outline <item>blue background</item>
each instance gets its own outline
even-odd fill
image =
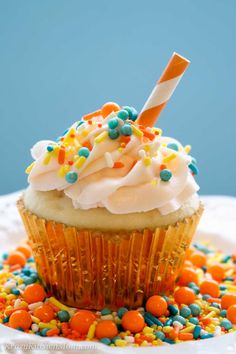
[[[236,195],[236,163],[235,159],[236,99],[235,91],[236,67],[236,23],[235,19],[236,7],[236,0],[219,1],[219,0],[123,1],[100,0],[96,1],[63,0],[17,1],[0,1],[0,115],[1,125],[0,194],[13,191],[26,186],[25,168],[31,161],[29,150],[33,143],[41,139],[54,139],[82,115],[98,108],[105,102],[111,100],[116,101],[122,105],[132,105],[140,110],[172,53],[176,51],[190,59],[192,63],[158,122],[166,135],[177,137],[183,144],[191,143],[193,147],[192,154],[197,158],[200,171],[198,179],[203,194],[227,194]]]

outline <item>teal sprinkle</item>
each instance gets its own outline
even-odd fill
[[[112,313],[112,312],[109,308],[105,308],[101,310],[101,315],[108,315]]]
[[[125,120],[129,118],[129,112],[128,114],[127,110],[123,110],[125,109],[121,110],[117,113],[117,117],[123,120]]]
[[[15,288],[12,288],[11,291],[12,294],[16,295],[20,295],[20,293],[19,289]]]
[[[52,152],[54,150],[53,146],[49,145],[48,147],[47,145],[47,150],[48,152]]]
[[[58,319],[62,322],[68,322],[70,319],[70,315],[68,311],[64,310],[60,310],[57,314]]]
[[[176,321],[180,322],[181,324],[186,325],[186,319],[182,316],[178,315],[173,317],[173,322]]]
[[[184,318],[188,318],[191,314],[191,311],[189,307],[187,306],[185,307],[183,307],[180,311],[180,315],[184,317]]]
[[[205,334],[200,336],[201,339],[206,339],[214,337],[213,336],[213,334],[209,333]]]
[[[46,333],[50,330],[49,328],[45,328],[40,331],[41,335],[42,336],[46,337]]]
[[[195,339],[199,338],[201,331],[202,327],[198,325],[196,325],[193,332],[194,339]]]
[[[193,316],[197,316],[201,313],[201,309],[199,305],[195,304],[190,304],[189,307]]]
[[[125,124],[121,127],[121,131],[120,129],[122,135],[127,136],[133,135],[132,134],[132,128],[130,124]]]
[[[179,148],[177,144],[173,143],[169,143],[167,146],[167,148],[177,151],[179,151]]]
[[[234,277],[229,277],[231,276],[224,278],[223,281],[234,281]]]
[[[221,260],[221,263],[227,263],[231,258],[231,256],[229,255],[225,257]]]
[[[189,322],[193,324],[198,325],[199,323],[199,322],[198,318],[194,317],[193,317],[189,319]]]
[[[108,126],[110,129],[114,129],[118,126],[118,122],[119,123],[117,118],[111,118],[108,122]]]
[[[127,111],[129,115],[129,119],[132,119],[130,120],[135,121],[137,119],[138,115],[138,113],[134,107],[124,106],[126,107],[122,107],[124,108],[122,109]]]
[[[220,322],[220,326],[226,329],[227,330],[233,329],[231,328],[233,327],[231,322],[232,321],[230,321],[227,319],[223,319],[221,323]]]
[[[167,169],[163,169],[160,173],[160,177],[162,181],[166,182],[170,180],[172,176],[172,172],[171,171]]]
[[[163,341],[165,337],[164,333],[160,331],[155,332],[154,334],[157,340],[158,339],[159,339]]]
[[[194,175],[198,175],[199,171],[198,167],[193,163],[190,163],[188,166],[191,171],[192,171]]]
[[[179,311],[178,311],[177,307],[171,304],[169,306],[168,304],[168,309],[171,315],[173,316],[177,315]]]
[[[77,172],[71,171],[69,171],[65,176],[66,181],[71,184],[75,183],[77,181],[78,177],[78,176]]]
[[[80,156],[84,156],[82,157],[88,158],[90,154],[90,152],[88,148],[86,147],[81,147],[78,152],[79,157]]]
[[[108,338],[102,338],[101,337],[100,342],[106,345],[110,345],[111,344],[111,340]]]
[[[128,311],[128,309],[124,307],[122,307],[118,309],[117,314],[120,319],[122,318],[124,314]]]
[[[120,134],[118,130],[116,129],[109,129],[108,132],[109,138],[113,140],[117,139],[118,138]]]
[[[200,244],[195,243],[194,245],[193,243],[194,248],[195,248],[200,251],[204,253],[204,254],[208,254],[212,252],[206,247]]]
[[[227,310],[223,309],[222,311],[221,309],[220,316],[222,317],[226,317],[227,313]]]

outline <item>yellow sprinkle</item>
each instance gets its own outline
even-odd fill
[[[163,332],[166,333],[170,333],[171,332],[173,328],[170,326],[164,326],[163,328]]]
[[[3,293],[0,293],[0,297],[4,299],[6,298],[7,294],[5,292],[1,292]]]
[[[65,137],[64,136],[63,144],[67,144],[71,142],[71,140],[72,142],[74,138],[73,138],[69,135],[73,135],[71,134],[75,135],[76,133],[76,132],[75,128],[72,127],[67,133]]]
[[[94,140],[95,143],[99,143],[103,141],[108,137],[108,133],[107,131],[103,131],[102,133],[97,136]]]
[[[53,329],[58,327],[57,326],[53,324],[49,323],[47,323],[39,322],[38,325],[40,329],[47,328]]]
[[[16,298],[17,297],[13,294],[10,294],[6,296],[7,300],[11,300],[10,301]]]
[[[188,155],[191,150],[191,145],[186,145],[184,148],[185,151]]]
[[[143,333],[146,334],[148,334],[153,333],[154,329],[150,327],[146,326],[143,328]]]
[[[156,178],[152,179],[150,183],[154,186],[156,186],[158,183],[158,179],[154,179]]]
[[[35,162],[33,162],[26,168],[25,173],[28,174],[29,174],[33,168],[35,164]]]
[[[180,333],[190,333],[194,330],[195,326],[196,325],[193,325],[189,326],[181,330]]]
[[[150,150],[150,145],[147,145],[142,148],[147,152],[151,151]]]
[[[51,151],[51,153],[54,157],[57,156],[58,152],[60,148],[58,145],[53,147],[55,148],[54,149],[52,153]]]
[[[81,133],[82,136],[85,137],[90,133],[86,130],[83,130]]]
[[[31,314],[31,318],[34,323],[39,324],[40,322],[40,320],[36,317],[32,315]]]
[[[145,339],[141,344],[141,346],[148,346],[148,343]]]
[[[161,346],[162,345],[162,341],[158,339],[153,341],[152,340],[152,345],[157,346]]]
[[[3,319],[0,319],[0,323],[3,323]]]
[[[61,303],[53,297],[51,297],[47,300],[62,310],[68,311],[69,310],[70,310],[67,306]]]
[[[77,160],[75,164],[75,166],[77,169],[81,168],[84,163],[85,163],[86,159],[86,157],[82,156],[80,156]]]
[[[152,159],[149,157],[145,157],[143,160],[144,165],[146,166],[150,166],[152,162]]]
[[[67,165],[63,166],[61,166],[58,172],[58,176],[60,177],[64,177],[67,173],[68,171],[69,173],[70,167]]]
[[[212,311],[205,316],[205,318],[210,318],[215,316],[216,314],[215,310],[213,311]]]
[[[163,162],[166,163],[170,162],[171,161],[176,158],[177,155],[174,153],[172,153],[167,156],[163,158]]]
[[[87,335],[87,339],[91,340],[92,339],[94,338],[96,327],[97,323],[95,320],[91,326],[90,324],[89,330]]]
[[[136,333],[135,336],[135,338],[139,338],[140,337],[140,333]]]
[[[121,154],[122,153],[124,149],[120,147],[119,146],[118,150]]]
[[[55,325],[57,324],[57,321],[54,319],[50,321],[50,324]]]
[[[143,136],[143,132],[140,130],[134,125],[132,125],[132,130],[134,134],[135,135],[140,138]]]
[[[208,309],[208,310],[213,311],[214,311],[217,316],[220,312],[220,309],[219,309],[215,307],[211,307],[211,305]]]
[[[127,342],[126,341],[121,339],[117,339],[116,341],[115,339],[115,345],[119,347],[122,347],[127,346]]]
[[[47,164],[49,163],[52,156],[53,155],[49,152],[47,153],[46,154],[46,155],[43,161],[44,166],[45,165],[49,165]]]

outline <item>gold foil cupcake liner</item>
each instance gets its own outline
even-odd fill
[[[146,229],[139,231],[115,231],[85,230],[37,217],[25,208],[21,198],[17,205],[31,243],[38,273],[45,287],[60,301],[70,306],[98,310],[106,306],[114,310],[122,306],[133,308],[141,306],[146,298],[154,294],[167,294],[173,290],[185,258],[185,254],[190,244],[203,210],[202,206],[192,216],[188,217],[174,225],[167,227],[158,227],[154,230]]]

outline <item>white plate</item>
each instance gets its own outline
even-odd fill
[[[58,353],[72,354],[78,352],[89,354],[110,354],[114,353],[131,354],[137,353],[144,354],[152,354],[156,353],[165,354],[221,354],[236,353],[236,333],[227,334],[220,337],[204,340],[187,342],[175,345],[166,345],[159,347],[134,348],[130,347],[121,348],[115,347],[111,348],[100,343],[88,342],[77,342],[68,340],[61,338],[50,338],[40,337],[23,333],[0,325],[0,343],[1,353]],[[210,240],[218,247],[227,252],[236,251],[236,198],[220,196],[204,196],[202,199],[206,209],[198,230],[195,240]],[[1,242],[0,249],[1,253],[13,248],[19,244],[20,240],[25,238],[25,234],[15,206],[15,202],[21,192],[17,192],[9,195],[0,197],[0,238]]]

